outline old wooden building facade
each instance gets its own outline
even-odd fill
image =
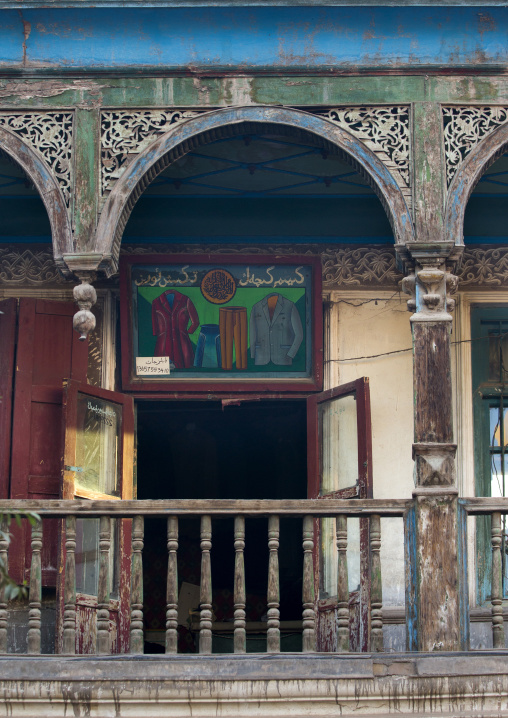
[[[498,716],[508,714],[504,618],[508,596],[506,470],[508,339],[508,150],[507,13],[502,3],[453,5],[256,2],[157,0],[151,2],[0,0],[0,512],[37,511],[40,520],[11,525],[12,539],[0,541],[0,558],[29,594],[10,603],[0,594],[0,716],[314,716],[403,713]]]

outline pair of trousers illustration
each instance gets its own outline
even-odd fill
[[[216,368],[221,367],[221,356],[220,333],[220,329],[218,324],[205,324],[201,326],[196,349],[194,361],[194,367]]]
[[[220,340],[221,345],[222,365],[222,369],[231,370],[233,366],[233,344],[235,348],[236,362],[236,369],[247,369],[247,311],[245,307],[220,307],[219,312]]]

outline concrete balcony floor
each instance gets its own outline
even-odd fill
[[[210,718],[219,716],[267,718],[291,717],[296,718],[339,716],[383,716],[414,713],[420,716],[508,716],[508,651],[484,651],[430,654],[364,654],[360,655],[300,654],[225,656],[121,656],[113,657],[0,655],[0,716],[46,717],[137,718],[165,717],[178,718]]]

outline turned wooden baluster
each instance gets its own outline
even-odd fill
[[[305,516],[303,520],[303,572],[302,601],[303,605],[302,622],[303,629],[302,634],[302,652],[312,652],[316,650],[316,628],[315,605],[314,578],[314,559],[313,555],[314,545],[314,521],[312,516]]]
[[[65,548],[66,552],[65,563],[64,590],[63,638],[63,654],[74,654],[76,650],[76,586],[75,563],[76,537],[76,516],[67,516],[65,522]]]
[[[280,653],[280,613],[279,609],[280,603],[279,570],[278,556],[280,525],[279,516],[273,515],[268,518],[268,539],[269,555],[268,578],[267,603],[268,608],[267,615],[267,653]]]
[[[166,653],[177,653],[178,635],[177,631],[178,625],[178,572],[177,563],[178,539],[178,516],[169,516],[167,524],[167,540],[168,558],[167,581],[166,631]]]
[[[99,528],[99,549],[100,553],[99,564],[98,593],[97,628],[97,641],[96,652],[101,655],[110,654],[110,642],[109,623],[110,613],[109,609],[110,589],[110,557],[111,535],[111,520],[109,516],[101,516]]]
[[[371,567],[371,651],[383,651],[383,631],[382,608],[382,587],[380,553],[381,539],[380,515],[372,515],[370,518],[370,545]]]
[[[504,624],[502,603],[503,593],[502,558],[501,552],[502,546],[502,521],[500,512],[494,512],[492,515],[491,532],[492,554],[492,569],[491,600],[493,648],[505,648],[505,643]]]
[[[338,554],[337,598],[338,605],[337,616],[337,650],[341,652],[348,652],[350,649],[349,606],[349,584],[348,575],[347,552],[348,537],[347,530],[347,515],[339,515],[336,519],[336,538]]]
[[[212,545],[212,528],[210,516],[201,516],[201,523],[200,545],[201,549],[201,574],[200,597],[200,624],[199,647],[199,653],[207,654],[212,652],[212,590],[211,567],[211,558],[210,553]]]
[[[32,553],[31,562],[29,592],[29,608],[27,644],[27,650],[28,654],[40,654],[41,646],[41,612],[42,590],[42,571],[41,560],[42,538],[42,522],[38,521],[31,529],[31,549]]]
[[[143,567],[142,554],[144,542],[144,516],[136,516],[133,518],[132,533],[131,585],[131,617],[130,640],[130,654],[141,654],[144,652],[143,633]]]
[[[245,610],[246,604],[245,571],[244,559],[245,539],[245,518],[242,516],[236,516],[234,526],[235,569],[234,578],[234,653],[246,653],[246,614]]]
[[[7,634],[8,618],[6,596],[6,586],[0,588],[0,654],[7,653]],[[0,529],[2,533],[0,533],[0,563],[7,571],[8,561],[8,546],[9,544],[7,536],[8,532],[8,521],[4,518],[0,525]]]

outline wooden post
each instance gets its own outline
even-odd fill
[[[381,541],[381,527],[379,514],[370,516],[370,545],[371,567],[371,651],[383,651],[383,631],[382,608],[382,584],[380,555]]]
[[[211,566],[211,557],[210,553],[212,545],[212,531],[211,516],[201,516],[201,537],[200,545],[202,554],[201,559],[200,611],[199,653],[204,654],[210,654],[212,651],[212,589]]]
[[[76,648],[76,587],[75,564],[76,534],[76,516],[67,516],[65,522],[65,548],[66,552],[65,561],[64,594],[63,637],[63,654],[75,654]]]
[[[503,610],[503,591],[502,558],[501,552],[502,546],[502,527],[501,514],[495,511],[492,515],[491,535],[492,533],[492,572],[491,595],[492,626],[493,644],[493,648],[505,648],[505,640]]]
[[[268,578],[267,603],[268,608],[267,615],[267,653],[280,653],[280,613],[279,609],[280,603],[279,570],[278,556],[280,525],[279,515],[270,515],[268,521],[268,539],[269,555]]]
[[[6,596],[5,597],[6,588],[0,588],[0,654],[7,653],[7,641],[8,637],[7,633],[8,619]],[[0,561],[7,571],[8,563],[8,547],[9,543],[7,538],[8,532],[8,525],[7,521],[4,517],[0,524],[0,529],[2,533],[0,535]]]
[[[110,593],[110,556],[111,534],[111,520],[109,516],[101,516],[99,528],[99,546],[100,554],[99,567],[98,590],[97,631],[97,643],[96,650],[99,655],[108,655],[110,652],[110,645],[109,622],[110,615],[109,611]]]
[[[412,295],[407,307],[415,313],[411,316],[413,345],[414,431],[413,457],[415,461],[414,522],[414,539],[407,542],[411,547],[409,561],[413,569],[408,576],[411,580],[406,601],[407,625],[416,625],[416,645],[412,640],[409,648],[421,651],[464,650],[468,645],[467,587],[461,555],[461,530],[455,472],[456,446],[453,442],[453,416],[450,339],[454,301],[451,296],[457,289],[458,279],[450,271],[461,252],[437,235],[432,242],[416,242],[409,249],[406,258],[410,275],[403,280],[404,290]]]
[[[144,517],[138,515],[133,518],[132,537],[132,558],[131,581],[131,618],[130,641],[130,654],[143,654],[144,650],[143,617],[143,565],[142,554],[144,542]]]
[[[178,570],[177,563],[178,539],[178,516],[169,516],[167,523],[167,543],[168,557],[167,580],[166,632],[166,653],[177,653],[178,637]]]
[[[246,614],[245,610],[246,604],[245,569],[244,559],[245,539],[245,517],[236,515],[234,523],[235,572],[234,575],[234,653],[246,653]]]
[[[314,518],[308,515],[303,518],[303,573],[302,596],[303,609],[302,618],[302,652],[306,653],[316,651],[316,628],[314,578],[314,561],[313,557],[314,547]]]
[[[336,536],[338,556],[337,597],[337,650],[340,652],[348,652],[350,649],[350,636],[349,597],[349,584],[348,575],[347,552],[348,537],[347,532],[347,515],[339,515],[336,519]]]
[[[27,639],[27,648],[28,654],[40,654],[41,648],[41,612],[42,590],[42,571],[41,560],[42,538],[42,521],[38,521],[32,528],[31,533],[31,547],[32,553],[30,575],[29,598],[29,625]]]

